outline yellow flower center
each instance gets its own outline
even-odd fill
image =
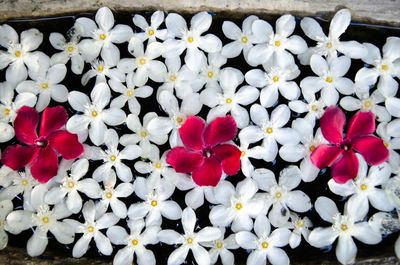
[[[330,49],[331,47],[332,49],[332,43],[330,42],[329,41],[326,45],[326,47]]]
[[[18,57],[20,57],[21,53],[22,52],[18,51],[16,53],[15,51],[15,56]]]
[[[9,115],[10,111],[10,109],[5,109],[4,112],[5,115]]]
[[[272,128],[268,128],[267,131],[268,134],[270,134],[274,131],[273,130]]]
[[[313,111],[317,111],[318,109],[319,108],[315,105],[312,105],[312,109]]]
[[[388,66],[387,65],[383,65],[382,64],[381,69],[385,71],[388,70]]]
[[[133,91],[129,89],[130,90],[127,90],[126,94],[129,98],[130,97],[133,95]]]
[[[139,60],[139,62],[142,66],[143,65],[146,63],[146,59],[142,58]]]
[[[247,43],[248,39],[246,36],[243,36],[241,39],[241,40],[243,43]]]
[[[230,104],[232,101],[232,99],[228,98],[227,100],[226,98],[226,103]]]
[[[278,82],[279,81],[279,77],[278,76],[274,76],[273,79],[274,82]]]
[[[276,198],[278,199],[282,197],[282,196],[281,192],[277,192],[275,195]]]
[[[326,80],[326,82],[331,83],[333,81],[331,77],[327,77]]]
[[[367,188],[368,187],[364,184],[361,185],[361,190],[366,190]]]
[[[314,151],[316,147],[313,145],[312,144],[309,148],[309,149],[312,153]]]
[[[211,71],[209,72],[207,73],[209,74],[207,74],[209,78],[212,78],[213,74],[213,72]]]
[[[191,43],[194,41],[193,37],[188,37],[188,42]]]
[[[26,186],[27,184],[28,186],[28,181],[27,180],[23,180],[22,183],[22,185]]]
[[[278,47],[281,45],[280,41],[275,41],[275,46]]]
[[[176,76],[174,75],[172,75],[171,74],[170,79],[172,82],[176,80]]]
[[[98,115],[97,111],[92,111],[92,116],[95,117]]]
[[[262,245],[263,248],[268,248],[269,244],[267,242],[263,242]]]
[[[175,120],[179,123],[180,123],[184,120],[180,117],[179,117]]]
[[[112,196],[113,195],[109,192],[107,192],[106,195],[106,197],[110,199]]]
[[[241,203],[237,203],[236,205],[236,209],[241,210],[243,207]]]
[[[138,241],[136,240],[132,240],[132,243],[135,247],[138,243]]]
[[[303,227],[303,222],[301,220],[297,222],[297,226],[299,227]]]
[[[105,40],[106,36],[103,34],[101,34],[100,37],[100,39]]]
[[[74,187],[74,183],[71,181],[69,182],[67,183],[69,184],[67,184],[69,188],[73,188]]]
[[[104,69],[102,65],[99,65],[98,67],[98,71],[102,72]]]
[[[216,244],[217,248],[222,248],[223,244],[220,242],[219,242]]]
[[[244,151],[241,152],[241,157],[244,157],[246,154],[246,152]]]
[[[364,104],[364,105],[366,108],[370,108],[371,106],[372,105],[370,101],[366,101]]]
[[[390,145],[386,142],[384,142],[384,145],[387,149],[389,146]]]
[[[47,89],[48,88],[48,84],[47,83],[43,83],[42,86],[43,89]]]
[[[154,30],[149,30],[148,34],[151,36],[154,35]]]
[[[88,229],[89,232],[93,232],[94,231],[94,227],[93,226],[89,226]]]
[[[68,49],[69,52],[71,52],[75,49],[71,46],[69,46]]]
[[[116,156],[114,155],[113,154],[110,158],[111,161],[115,161],[116,160]]]
[[[151,203],[151,205],[155,207],[156,205],[157,207],[157,201],[153,200]]]
[[[48,223],[49,222],[49,218],[47,217],[43,217],[42,219],[43,223]]]
[[[158,169],[162,168],[161,167],[161,164],[160,163],[156,163],[155,167]]]
[[[193,244],[193,239],[192,238],[188,238],[187,241],[187,243],[191,244],[192,242]]]
[[[146,137],[147,135],[148,134],[144,131],[141,132],[141,137]]]
[[[341,227],[342,230],[345,231],[349,228],[348,227],[346,224],[342,224]]]

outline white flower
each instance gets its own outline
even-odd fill
[[[249,158],[256,159],[263,159],[267,154],[268,156],[268,150],[262,147],[257,145],[251,148],[249,148],[249,144],[246,139],[242,139],[244,135],[239,135],[240,143],[241,143],[239,147],[238,147],[241,152],[241,158],[240,156],[241,164],[241,170],[243,174],[247,177],[251,176],[254,170],[254,167],[252,163]]]
[[[400,210],[400,198],[399,194],[400,188],[400,175],[396,175],[388,180],[383,186],[384,189],[386,193],[386,195],[389,200],[390,204],[396,208],[396,209]]]
[[[8,236],[6,232],[4,230],[6,229],[7,231],[7,227],[8,225],[6,219],[7,215],[13,210],[13,204],[11,200],[1,200],[0,203],[0,250],[4,249],[7,246],[8,242]]]
[[[253,222],[251,218],[255,218],[260,213],[264,206],[262,198],[254,196],[258,190],[257,183],[250,178],[247,178],[237,184],[236,191],[234,187],[229,181],[222,181],[214,191],[216,200],[219,204],[212,208],[209,214],[209,218],[212,224],[215,226],[225,227],[231,224],[231,228],[233,232],[236,232],[244,230],[250,231],[253,226]]]
[[[242,30],[235,24],[230,21],[224,21],[222,27],[223,32],[225,36],[229,39],[234,40],[224,46],[221,51],[222,55],[228,58],[233,58],[239,56],[243,49],[243,55],[248,64],[248,55],[249,51],[253,46],[255,39],[252,30],[252,25],[254,21],[258,20],[258,16],[251,15],[244,19],[242,23]]]
[[[396,95],[398,88],[398,84],[394,78],[396,76],[400,76],[400,64],[396,61],[400,56],[400,38],[396,37],[388,37],[382,49],[383,55],[382,57],[379,48],[372,44],[368,43],[363,44],[368,52],[362,59],[366,63],[375,67],[369,68],[365,67],[360,69],[355,76],[355,81],[360,83],[369,89],[369,86],[374,85],[379,77],[379,81],[377,87],[379,92],[385,97],[393,97]]]
[[[172,126],[172,131],[169,140],[170,145],[172,148],[176,146],[183,146],[179,133],[179,129],[185,121],[188,116],[194,116],[198,114],[202,108],[202,103],[201,103],[199,94],[195,93],[185,96],[181,102],[181,106],[180,107],[178,101],[175,97],[170,91],[165,90],[160,93],[158,100],[159,103],[163,109],[169,116]]]
[[[217,52],[215,53],[209,53],[208,56],[208,65],[206,60],[202,60],[202,65],[200,69],[200,71],[197,77],[198,80],[195,80],[200,84],[197,84],[199,88],[202,88],[205,83],[205,88],[213,88],[218,90],[218,82],[220,79],[220,74],[221,70],[220,69],[222,65],[226,64],[227,60],[228,59],[220,54],[222,53]],[[193,91],[196,92],[198,91]]]
[[[287,245],[289,241],[290,231],[286,228],[280,228],[276,229],[271,232],[271,225],[267,218],[263,215],[259,215],[256,219],[254,225],[254,230],[256,235],[247,231],[243,231],[236,233],[235,238],[240,247],[247,249],[252,251],[247,259],[247,265],[267,264],[267,259],[273,265],[280,265],[289,264],[289,258],[284,250],[280,249]]]
[[[386,97],[385,104],[386,108],[391,115],[396,117],[399,118],[400,118],[400,99],[397,97],[388,97],[387,99]]]
[[[151,24],[149,25],[144,17],[140,15],[136,14],[133,18],[133,23],[141,29],[144,31],[142,32],[136,33],[136,37],[140,39],[143,42],[147,40],[148,40],[148,44],[153,42],[157,40],[156,39],[164,40],[168,37],[168,33],[167,29],[159,29],[160,25],[164,22],[164,12],[162,11],[155,11],[151,16]]]
[[[270,118],[266,109],[258,104],[253,104],[250,109],[250,116],[255,125],[251,125],[241,130],[239,134],[240,139],[246,139],[246,142],[251,143],[257,142],[262,139],[263,139],[262,147],[268,150],[268,154],[262,158],[266,161],[272,161],[275,159],[278,152],[278,147],[277,142],[283,145],[286,144],[297,144],[300,140],[300,136],[298,132],[291,128],[281,128],[290,120],[290,111],[287,105],[282,104],[277,106],[272,112]]]
[[[291,57],[293,56],[285,50],[287,50],[294,54],[299,54],[305,52],[307,48],[306,42],[298,35],[293,35],[289,37],[294,31],[296,24],[295,19],[291,14],[287,14],[280,17],[276,22],[276,31],[275,35],[273,29],[269,23],[263,20],[257,20],[252,23],[252,30],[254,37],[254,41],[257,45],[250,49],[248,56],[249,65],[257,65],[266,63],[274,54],[280,55],[284,54]]]
[[[109,125],[114,126],[121,124],[125,121],[126,117],[125,112],[118,108],[103,109],[108,105],[111,96],[109,87],[104,83],[99,83],[92,89],[90,96],[92,100],[91,104],[89,97],[82,92],[74,91],[70,92],[68,98],[69,103],[75,111],[83,112],[83,114],[76,114],[69,119],[66,125],[67,130],[73,133],[77,133],[81,131],[87,131],[88,125],[90,125],[89,134],[90,140],[96,145],[101,145],[104,141],[104,134],[107,129],[105,123]]]
[[[68,89],[63,85],[59,83],[65,78],[67,71],[65,64],[56,64],[47,69],[41,68],[34,76],[30,76],[33,80],[27,80],[19,83],[15,90],[19,93],[29,92],[35,95],[39,94],[38,99],[36,106],[36,110],[39,112],[43,111],[49,104],[51,99],[55,100],[54,101],[62,103],[67,101],[68,97]]]
[[[311,228],[312,224],[311,220],[307,217],[301,218],[297,215],[291,212],[290,216],[291,222],[289,226],[290,229],[294,229],[291,232],[289,239],[289,244],[292,249],[297,247],[300,245],[301,241],[301,237],[302,235],[307,242],[308,240],[309,235],[310,231],[309,228]]]
[[[136,253],[138,265],[147,265],[156,264],[156,260],[153,252],[145,248],[146,245],[151,244],[157,244],[159,241],[157,237],[157,233],[161,230],[159,226],[152,226],[148,227],[142,232],[145,225],[144,221],[141,219],[134,220],[129,220],[127,223],[130,230],[130,236],[123,227],[119,226],[114,226],[110,227],[107,231],[107,236],[113,244],[118,245],[125,245],[125,247],[119,250],[114,257],[113,264],[118,265],[128,265],[132,264],[133,258],[134,253]]]
[[[91,61],[91,69],[82,75],[81,82],[84,86],[88,83],[90,79],[96,76],[96,80],[95,84],[97,84],[101,82],[106,82],[106,77],[107,77],[111,80],[113,80],[121,83],[125,81],[125,74],[115,67],[117,62],[111,62],[107,60],[109,59],[104,59],[103,61],[99,60],[95,60]]]
[[[184,262],[189,250],[193,250],[192,251],[194,258],[199,265],[203,265],[210,264],[210,257],[208,251],[198,244],[201,243],[216,240],[221,237],[221,232],[218,228],[212,227],[205,227],[196,233],[194,232],[196,220],[196,216],[194,211],[190,208],[185,208],[182,213],[182,224],[184,232],[184,235],[182,235],[173,230],[163,230],[158,233],[158,237],[161,242],[171,245],[174,244],[180,244],[180,246],[171,253],[167,261],[168,265],[178,264],[182,264]]]
[[[108,228],[114,225],[119,221],[118,217],[111,213],[107,213],[103,214],[98,212],[92,200],[85,202],[82,211],[82,213],[86,223],[80,223],[76,220],[70,219],[64,220],[75,228],[75,233],[83,233],[82,237],[78,240],[76,242],[73,248],[72,253],[73,257],[78,258],[82,257],[87,251],[89,246],[90,241],[94,238],[94,240],[99,251],[104,255],[109,255],[112,253],[113,249],[109,238],[104,235],[100,230]]]
[[[230,251],[228,250],[234,249],[238,249],[239,247],[235,239],[235,235],[233,234],[229,235],[228,237],[224,239],[225,229],[226,228],[219,228],[221,232],[221,237],[217,239],[212,242],[202,242],[201,245],[205,247],[212,248],[209,250],[210,260],[210,264],[216,264],[218,259],[218,256],[220,256],[222,264],[225,265],[233,265],[234,263],[234,254]]]
[[[84,66],[84,61],[82,57],[79,49],[78,44],[80,38],[80,34],[78,24],[69,30],[73,34],[69,34],[70,38],[68,42],[62,34],[56,32],[52,32],[49,37],[49,41],[54,48],[62,51],[51,56],[50,63],[51,65],[60,64],[67,64],[68,61],[71,60],[71,68],[72,72],[78,75],[82,74]]]
[[[132,81],[136,86],[142,86],[148,82],[148,78],[156,82],[163,82],[164,76],[167,71],[166,66],[160,61],[154,59],[158,58],[162,54],[163,48],[163,44],[158,42],[153,42],[147,45],[145,52],[144,49],[144,44],[140,40],[133,38],[129,44],[128,51],[136,58],[127,58],[121,59],[117,66],[119,70],[125,73],[130,73],[136,70],[135,75],[131,75]]]
[[[378,125],[376,131],[377,135],[383,140],[384,144],[389,151],[390,156],[389,157],[389,162],[391,165],[395,165],[398,159],[395,158],[399,156],[399,154],[393,150],[398,149],[400,149],[400,119],[395,119],[391,121],[387,123],[388,122],[383,122]]]
[[[32,190],[29,208],[24,210],[17,210],[10,213],[7,217],[8,231],[12,233],[17,234],[22,231],[36,226],[34,233],[27,242],[27,251],[30,256],[38,256],[43,253],[48,243],[47,234],[49,230],[61,244],[71,244],[74,240],[74,230],[72,226],[65,222],[58,221],[63,218],[70,215],[64,204],[58,204],[52,209],[42,201],[47,189],[46,185],[39,185]]]
[[[133,175],[131,169],[124,163],[120,160],[133,160],[137,158],[141,155],[142,151],[140,147],[136,145],[126,145],[124,149],[120,151],[118,150],[119,138],[117,132],[113,129],[107,129],[104,134],[104,142],[108,150],[103,151],[100,147],[91,147],[94,149],[90,151],[92,153],[89,158],[95,160],[103,160],[103,164],[97,168],[93,173],[93,179],[99,182],[104,180],[110,173],[113,167],[115,168],[118,178],[124,182],[128,182],[132,180]]]
[[[290,109],[295,112],[300,113],[307,113],[305,117],[304,118],[312,124],[314,124],[316,119],[319,119],[323,114],[325,110],[323,109],[327,106],[326,105],[321,98],[317,99],[316,100],[315,94],[303,94],[304,99],[306,102],[302,100],[293,100],[288,103]]]
[[[341,94],[348,95],[354,93],[354,83],[349,78],[343,77],[346,74],[350,67],[351,61],[348,57],[342,56],[333,58],[327,61],[321,55],[312,55],[310,61],[310,65],[313,72],[319,76],[306,77],[300,82],[300,86],[304,95],[314,94],[321,90],[321,97],[324,103],[328,106],[337,104],[339,97],[338,90]]]
[[[136,219],[146,217],[146,226],[151,226],[153,225],[160,226],[162,222],[162,216],[170,220],[177,220],[181,218],[182,211],[180,207],[176,202],[172,200],[168,200],[174,192],[175,186],[166,179],[161,179],[159,186],[154,189],[150,189],[145,178],[137,177],[134,184],[135,194],[144,202],[139,202],[131,205],[128,210],[128,215],[130,219]]]
[[[332,223],[332,226],[324,228],[320,227],[315,228],[309,235],[309,242],[312,246],[320,248],[330,246],[338,236],[339,238],[336,248],[336,256],[339,262],[345,264],[353,263],[355,260],[357,252],[357,248],[352,238],[353,237],[366,244],[378,244],[382,239],[380,233],[373,230],[366,221],[360,222],[365,217],[351,211],[345,206],[344,215],[341,215],[333,201],[326,197],[319,197],[315,203],[315,209],[324,221]]]
[[[218,37],[212,34],[208,34],[204,36],[200,36],[209,29],[212,22],[212,18],[210,14],[204,11],[193,16],[190,23],[191,26],[189,30],[183,17],[175,13],[169,13],[165,21],[168,32],[174,37],[180,38],[178,39],[167,39],[164,43],[164,51],[163,56],[167,58],[178,56],[186,49],[186,54],[184,60],[189,69],[197,73],[201,66],[201,60],[204,60],[205,55],[200,49],[208,53],[219,52],[222,48],[222,42]]]
[[[121,183],[115,187],[116,183],[116,176],[114,170],[110,170],[109,174],[106,177],[103,182],[105,189],[101,193],[101,199],[96,205],[96,210],[99,210],[100,212],[104,212],[111,206],[112,211],[117,217],[121,219],[126,218],[127,214],[127,208],[124,202],[123,202],[118,198],[125,198],[131,195],[134,191],[134,186],[130,183]]]
[[[300,95],[300,89],[295,81],[289,81],[296,78],[301,73],[294,61],[293,57],[285,53],[279,55],[275,54],[272,58],[262,65],[265,71],[265,72],[259,69],[253,69],[247,72],[245,76],[246,82],[255,87],[262,88],[260,98],[261,105],[265,107],[271,107],[277,102],[279,94],[291,101],[297,99]]]
[[[114,27],[114,17],[111,11],[108,7],[102,7],[96,12],[95,19],[96,23],[92,20],[85,17],[77,19],[75,23],[82,29],[81,33],[83,37],[89,37],[92,39],[84,39],[79,44],[79,48],[86,61],[89,62],[95,59],[101,53],[101,57],[108,62],[113,62],[112,65],[116,65],[119,60],[120,56],[119,50],[115,44],[119,44],[127,41],[133,35],[132,29],[126,25],[119,24]]]
[[[330,190],[334,193],[341,196],[349,196],[347,203],[348,211],[355,213],[360,216],[366,216],[369,210],[369,201],[373,207],[381,211],[390,211],[394,208],[390,203],[383,189],[376,188],[376,186],[383,185],[389,180],[391,173],[390,166],[386,163],[376,166],[371,166],[368,172],[368,165],[362,157],[361,155],[357,154],[359,165],[358,174],[356,179],[350,180],[343,184],[338,184],[332,178],[328,183]]]
[[[141,124],[138,116],[131,114],[128,115],[126,122],[128,129],[135,133],[131,134],[125,134],[120,138],[120,142],[123,146],[139,144],[142,149],[142,157],[146,157],[150,155],[149,153],[151,150],[151,146],[150,141],[158,145],[161,145],[167,142],[168,138],[168,134],[159,133],[156,128],[160,125],[165,125],[165,123],[161,124],[156,124],[155,118],[159,118],[155,112],[149,112],[144,115],[143,120],[143,127]]]
[[[0,45],[8,50],[6,51],[0,51],[0,68],[1,70],[8,66],[9,66],[6,71],[6,80],[10,82],[15,86],[20,82],[26,79],[28,75],[27,66],[30,72],[34,72],[38,71],[40,66],[43,66],[41,60],[45,55],[40,52],[32,52],[39,47],[43,39],[43,34],[36,29],[33,28],[22,32],[20,36],[20,41],[17,33],[13,28],[6,24],[3,25],[0,25]]]
[[[3,164],[0,168],[0,186],[4,187],[8,187],[9,186],[13,183],[14,177],[16,177],[18,174],[19,173],[15,171],[8,167],[4,165]]]
[[[338,52],[342,53],[346,56],[355,59],[359,59],[365,57],[367,54],[367,49],[361,44],[355,41],[340,41],[339,38],[345,31],[350,24],[351,20],[351,12],[347,9],[340,9],[331,20],[329,31],[329,35],[326,36],[321,27],[315,19],[307,17],[302,19],[300,25],[307,37],[317,42],[316,47],[311,47],[305,52],[299,55],[300,62],[305,65],[309,64],[311,55],[316,54],[331,57],[336,57]]]
[[[279,181],[277,184],[274,173],[270,170],[261,168],[254,171],[252,178],[257,182],[259,189],[263,190],[267,192],[266,199],[267,209],[272,202],[272,208],[269,213],[268,217],[274,227],[282,227],[288,220],[290,216],[290,209],[299,212],[307,212],[311,207],[310,198],[303,192],[299,190],[292,190],[300,184],[301,180],[301,174],[299,168],[296,166],[288,166],[280,172]]]
[[[310,157],[311,154],[314,149],[321,144],[326,144],[328,143],[323,136],[320,127],[316,132],[314,137],[313,133],[315,121],[311,124],[308,120],[299,118],[292,122],[292,128],[296,130],[301,136],[300,144],[287,144],[282,146],[279,151],[279,154],[282,159],[288,162],[296,162],[303,158],[300,164],[300,168],[303,181],[308,182],[315,180],[320,170],[312,164]]]
[[[256,101],[259,95],[259,91],[255,88],[247,85],[242,87],[236,92],[236,88],[244,81],[244,76],[240,71],[234,68],[228,67],[221,70],[219,82],[222,90],[221,92],[212,87],[207,88],[201,92],[200,97],[201,102],[211,108],[207,116],[207,122],[209,123],[217,117],[224,117],[229,111],[235,120],[238,128],[243,128],[249,124],[249,116],[247,110],[240,105],[248,105]]]
[[[95,180],[91,178],[87,178],[81,179],[86,174],[88,170],[89,164],[88,160],[84,159],[79,159],[72,165],[70,174],[67,174],[63,177],[61,182],[59,182],[61,185],[51,188],[47,193],[44,199],[46,203],[51,204],[55,204],[60,203],[66,196],[66,205],[69,211],[73,213],[78,213],[82,208],[82,199],[78,192],[78,191],[83,193],[90,198],[96,199],[101,197],[101,189],[99,185]]]
[[[135,115],[139,115],[141,108],[141,106],[137,99],[138,98],[146,98],[150,96],[153,92],[153,88],[149,86],[141,86],[137,87],[133,82],[132,78],[130,78],[131,72],[126,79],[126,87],[122,83],[112,79],[108,81],[112,90],[121,94],[117,97],[111,101],[110,107],[123,108],[128,101],[129,111]]]

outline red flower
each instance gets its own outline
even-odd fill
[[[327,108],[320,120],[321,130],[324,136],[332,145],[323,144],[317,147],[311,154],[311,160],[314,165],[321,169],[330,166],[333,179],[338,183],[344,183],[351,179],[356,178],[359,166],[357,157],[354,150],[361,154],[367,163],[371,165],[377,165],[382,163],[388,159],[389,153],[382,140],[369,134],[375,133],[375,118],[372,112],[360,112],[353,116],[347,126],[347,133],[343,139],[343,131],[346,120],[345,115],[341,109],[335,106],[332,106]]]
[[[180,136],[185,147],[176,147],[169,151],[166,158],[166,162],[172,166],[177,173],[188,173],[192,172],[192,177],[195,183],[200,186],[216,186],[221,178],[222,170],[229,175],[235,175],[240,168],[240,160],[241,152],[236,146],[229,144],[220,144],[231,140],[236,136],[237,128],[235,121],[231,116],[217,118],[205,128],[205,123],[201,118],[194,116],[190,116],[185,122],[179,130]]]
[[[15,136],[22,142],[29,146],[15,145],[17,146],[8,146],[3,153],[1,162],[14,170],[18,170],[25,167],[26,165],[31,164],[31,170],[32,176],[40,182],[45,183],[57,174],[58,166],[58,157],[56,151],[65,159],[74,159],[80,156],[84,150],[83,145],[79,142],[76,134],[72,134],[65,130],[58,130],[67,123],[68,117],[66,110],[60,106],[47,108],[43,111],[41,121],[39,138],[36,131],[39,120],[39,113],[34,109],[24,105],[18,112],[14,122]]]

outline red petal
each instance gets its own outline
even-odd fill
[[[65,125],[68,119],[68,115],[66,110],[61,106],[56,106],[58,107],[48,107],[43,111],[41,120],[40,131],[40,136],[48,136],[49,134]]]
[[[208,126],[205,131],[204,137],[205,141],[207,147],[213,147],[218,144],[226,142],[232,140],[236,136],[237,132],[237,126],[235,120],[229,114],[228,116],[215,118]]]
[[[189,116],[179,130],[179,133],[183,143],[185,146],[194,150],[202,150],[204,145],[203,136],[204,131],[205,127],[205,123],[201,118],[194,116]]]
[[[16,137],[22,142],[29,145],[33,145],[35,140],[38,138],[36,130],[39,120],[39,115],[37,111],[33,108],[26,106],[20,108],[14,121],[14,128]]]
[[[216,158],[212,156],[213,157],[207,158],[205,159],[203,165],[202,165],[193,172],[192,175],[193,180],[197,185],[202,186],[216,186],[220,180],[222,173],[222,168],[220,163]]]
[[[375,130],[375,117],[373,113],[371,112],[358,112],[357,114],[352,117],[348,124],[346,138],[350,139],[354,138],[358,136],[372,134]]]
[[[335,146],[328,145],[324,144],[322,144],[313,150],[310,157],[313,164],[320,169],[326,168],[330,165],[342,154],[343,150]]]
[[[191,151],[183,147],[175,147],[168,152],[166,158],[166,162],[169,164],[174,168],[176,172],[181,173],[188,173],[192,172],[200,166],[201,166],[204,160],[204,158],[202,154]]]
[[[343,112],[339,107],[333,106],[329,106],[325,111],[323,115],[320,119],[320,125],[323,136],[332,144],[338,144],[342,142],[343,138],[343,131],[346,120],[345,114]]]
[[[64,158],[68,160],[78,158],[84,151],[83,145],[78,141],[78,137],[77,134],[73,134],[67,131],[63,130],[59,130],[54,132],[50,134],[49,139],[48,137],[49,145],[52,147]]]
[[[222,167],[224,172],[228,175],[235,175],[240,168],[240,162],[241,152],[236,146],[228,144],[221,144],[223,145],[219,145],[214,148],[215,155],[221,162]]]
[[[1,159],[2,164],[3,164],[9,167],[14,170],[18,170],[25,167],[27,165],[31,163],[37,156],[39,150],[34,146],[27,146],[18,145],[14,146],[8,146],[4,151],[2,155],[2,161]]]
[[[331,166],[331,171],[332,177],[336,183],[342,184],[347,182],[348,180],[356,178],[358,172],[359,164],[358,159],[354,152],[352,151],[347,151],[345,152],[344,152],[342,157],[335,163]]]
[[[389,155],[389,151],[385,146],[382,140],[374,136],[362,136],[352,140],[352,145],[353,149],[360,153],[364,158],[367,163],[371,165],[376,165],[380,164],[384,162],[388,159]]]
[[[31,169],[32,176],[36,179],[41,183],[46,183],[53,177],[57,175],[58,167],[58,159],[57,155],[54,150],[50,147],[48,145],[48,147],[40,149],[39,154],[37,158],[33,163]]]

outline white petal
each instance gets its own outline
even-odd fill
[[[180,234],[173,230],[167,229],[159,232],[157,236],[161,243],[162,242],[171,245],[183,243],[182,242],[183,237]]]
[[[349,10],[347,9],[340,9],[335,15],[332,20],[330,24],[329,33],[332,37],[337,38],[346,30],[349,25],[351,21],[351,14]]]
[[[90,235],[83,235],[74,245],[72,253],[73,257],[78,258],[82,257],[87,251],[88,247],[89,244],[92,238],[92,236]]]
[[[329,67],[326,61],[322,56],[315,54],[311,56],[310,63],[311,68],[315,74],[316,74],[319,76],[323,76],[328,72],[329,68]]]
[[[398,98],[392,97],[394,98],[390,98],[386,99],[385,104],[385,105],[387,109],[390,114],[396,117],[400,117],[400,99]]]
[[[355,224],[354,229],[353,236],[360,241],[366,244],[370,244],[370,245],[374,244],[378,244],[382,239],[381,233],[374,231],[368,223],[369,222],[363,222]]]
[[[355,260],[357,252],[357,248],[352,238],[350,237],[339,237],[339,239],[338,243],[336,247],[336,256],[339,262],[343,263],[341,264],[346,264],[353,263]]]
[[[201,37],[201,39],[199,43],[199,48],[208,53],[212,53],[219,52],[222,48],[222,43],[220,39],[216,36],[212,34],[208,34],[203,37]]]
[[[312,208],[312,204],[311,206],[310,198],[303,192],[299,190],[295,190],[290,192],[287,200],[286,201],[286,205],[287,203],[288,207],[297,212],[305,212]]]
[[[185,232],[186,233],[192,233],[194,230],[195,225],[196,221],[196,216],[194,211],[190,208],[185,208],[182,213],[182,225]]]
[[[168,30],[169,31],[176,37],[181,37],[183,32],[186,30],[187,30],[187,26],[186,22],[183,18],[183,17],[175,13],[171,13],[170,15],[169,13],[165,21],[166,26]]]
[[[237,233],[236,233],[235,237],[236,241],[239,245],[241,247],[245,249],[256,249],[257,247],[257,237],[253,234],[251,232],[245,231],[241,231]]]
[[[342,41],[339,46],[338,49],[338,51],[351,58],[358,59],[362,58],[366,56],[368,51],[367,50],[363,45],[355,41]]]
[[[124,111],[120,109],[116,108],[110,108],[103,111],[103,116],[104,122],[111,126],[114,126],[122,124],[125,120],[126,119],[126,115]]]
[[[132,264],[133,260],[134,249],[129,246],[126,246],[118,251],[115,255],[113,260],[113,264],[124,265],[128,265]]]
[[[76,111],[83,112],[85,111],[85,106],[89,105],[90,103],[88,96],[87,96],[81,92],[75,91],[73,91],[69,93],[68,98],[68,102]]]
[[[312,40],[319,41],[321,37],[326,37],[321,27],[315,19],[307,17],[306,17],[302,19],[300,25],[306,36],[312,39]]]
[[[178,265],[184,263],[185,260],[187,256],[189,249],[190,248],[186,245],[183,245],[173,251],[168,258],[167,264],[170,265]]]
[[[338,235],[335,233],[331,227],[326,228],[316,227],[309,235],[308,241],[312,246],[320,248],[329,246],[334,242]]]
[[[265,77],[265,72],[259,69],[253,69],[249,71],[248,71],[245,76],[246,82],[253,86],[260,88],[266,86],[267,84],[267,80]]]
[[[103,121],[99,119],[96,120],[91,122],[91,126],[89,130],[89,136],[91,141],[97,146],[103,143],[104,143],[104,134],[107,128]],[[67,124],[67,129],[68,127],[68,122]]]
[[[41,255],[44,251],[48,243],[47,234],[47,230],[45,233],[43,230],[36,228],[35,232],[34,233],[29,239],[27,242],[27,254],[33,257]]]
[[[182,212],[181,208],[179,206],[176,202],[172,201],[166,201],[162,203],[162,206],[160,210],[162,215],[166,218],[172,220],[176,220],[180,219]]]
[[[94,237],[94,238],[96,245],[96,246],[101,253],[105,255],[109,255],[112,253],[113,249],[109,239],[100,232],[97,232]]]
[[[191,22],[190,20],[191,30],[195,30],[201,34],[208,30],[210,27],[212,22],[212,18],[210,14],[204,11],[199,13],[198,13],[192,17]]]
[[[333,223],[333,217],[339,212],[337,208],[335,203],[330,199],[326,197],[322,197],[321,195],[315,202],[315,208],[318,213],[321,217],[322,219],[328,222]]]
[[[329,189],[334,193],[341,196],[348,196],[355,193],[356,192],[354,182],[350,181],[345,182],[347,183],[342,184],[336,183],[332,178],[328,183]]]
[[[300,145],[294,145],[286,144],[288,145],[283,145],[279,150],[279,154],[282,159],[288,162],[296,162],[303,158],[306,154],[305,151],[304,146]]]

